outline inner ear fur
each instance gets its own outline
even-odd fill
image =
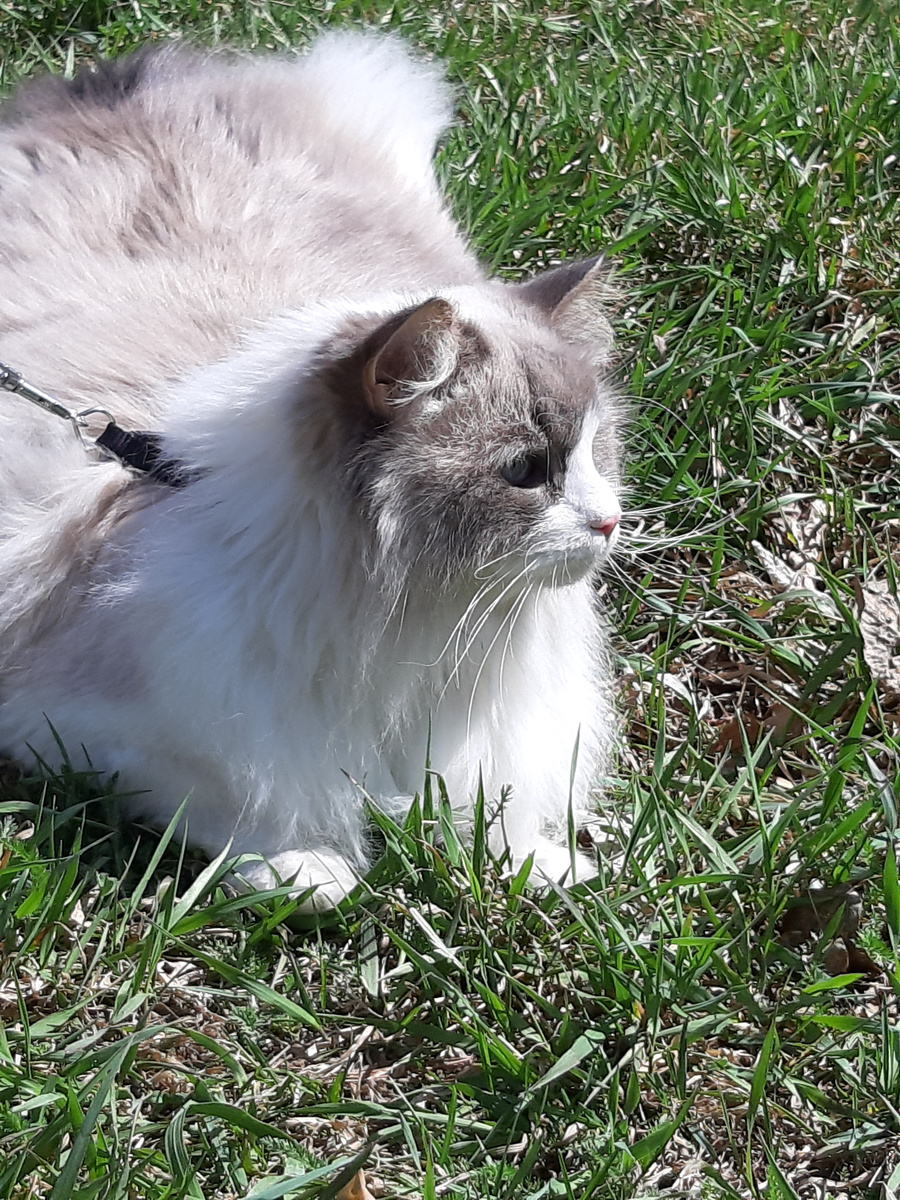
[[[611,269],[601,254],[594,257],[565,264],[542,273],[523,284],[515,285],[515,291],[520,299],[543,312],[563,340],[575,344],[587,344],[593,347],[597,359],[604,362],[611,357],[613,346],[613,329],[606,314],[615,302],[616,292],[610,280]]]
[[[391,418],[418,395],[433,389],[446,380],[455,368],[459,346],[457,323],[453,309],[449,302],[439,297],[434,297],[389,319],[367,339],[362,377],[364,394],[372,411],[381,418]]]

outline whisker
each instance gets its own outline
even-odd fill
[[[477,688],[491,653],[502,633],[505,625],[509,622],[512,628],[530,589],[526,589],[523,595],[519,597],[513,607],[502,619],[495,634],[487,648],[478,667],[472,687],[467,711],[466,728],[466,739],[470,741],[472,714]]]
[[[439,700],[443,698],[454,679],[459,683],[459,674],[462,664],[472,647],[479,634],[505,596],[527,575],[528,568],[525,567],[513,577],[501,593],[494,597],[469,634],[465,645],[460,652],[459,645],[459,639],[457,640],[454,666],[441,692]]]
[[[529,583],[515,612],[514,620],[510,623],[501,658],[498,677],[499,689],[502,696],[503,688],[503,677],[506,659],[511,646],[515,626],[528,599],[533,594],[536,584],[533,582]]]
[[[473,574],[475,579],[480,579],[483,572],[492,566],[518,554],[518,551],[513,550],[504,552],[493,559],[487,561],[476,568]]]
[[[418,664],[430,667],[436,667],[441,661],[455,640],[458,647],[462,632],[475,609],[481,600],[493,587],[502,582],[505,576],[499,576],[487,582],[481,586],[467,604],[465,610],[453,626],[436,658],[430,663]]]
[[[623,519],[621,536],[615,552],[620,555],[636,546],[645,546],[649,549],[661,549],[682,546],[689,539],[704,538],[731,523],[737,514],[733,511],[713,520],[688,528],[685,522],[680,523],[673,532],[657,535],[643,533],[644,522],[641,518],[641,514],[631,511]],[[627,522],[637,517],[637,528],[629,529]]]
[[[466,606],[465,610],[450,632],[445,643],[432,666],[436,666],[441,660],[455,638],[457,650],[455,657],[459,658],[459,644],[463,629],[481,598],[496,585],[502,583],[508,578],[508,574],[504,572],[496,574],[481,586]],[[516,551],[507,551],[493,559],[489,560],[474,570],[473,577],[479,579],[483,571],[515,555]]]

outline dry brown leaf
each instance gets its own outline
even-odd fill
[[[848,947],[848,971],[855,973],[862,973],[872,977],[878,977],[882,975],[882,969],[870,956],[865,950],[858,946],[851,944]]]
[[[360,1169],[351,1181],[343,1188],[339,1192],[336,1197],[336,1200],[376,1200],[368,1189],[364,1170]]]
[[[828,507],[825,501],[819,498],[814,498],[807,505],[797,502],[781,505],[773,521],[774,525],[782,524],[797,550],[791,555],[794,567],[799,567],[803,558],[820,558],[824,552],[826,535],[828,530]]]
[[[782,591],[803,586],[804,581],[802,573],[787,564],[761,544],[755,541],[751,544],[758,558],[775,586]]]
[[[768,715],[763,722],[764,729],[773,730],[776,742],[780,742],[785,739],[799,737],[805,727],[805,718],[789,705],[779,701],[773,701]]]
[[[728,718],[708,723],[716,730],[716,737],[708,752],[714,756],[725,754],[738,755],[742,753],[744,742],[742,734],[742,728],[750,747],[757,745],[762,736],[768,733],[773,733],[776,743],[799,736],[804,728],[804,718],[788,705],[774,700],[770,705],[768,714],[762,719],[751,712],[743,711]]]
[[[837,938],[828,944],[823,954],[823,962],[824,968],[829,975],[836,976],[845,974],[848,970],[849,956],[848,948],[843,938]]]
[[[825,619],[836,620],[841,616],[837,606],[830,596],[821,588],[822,579],[814,559],[796,551],[789,552],[790,562],[785,561],[754,540],[751,545],[778,592],[780,601],[801,601],[814,609]]]
[[[859,625],[863,643],[863,655],[873,677],[883,684],[888,694],[900,694],[900,654],[896,653],[900,639],[900,602],[891,592],[888,580],[870,582],[866,586],[857,585],[857,598],[859,610]]]
[[[741,731],[742,726],[745,732],[747,742],[751,747],[756,744],[759,738],[761,729],[761,721],[752,713],[741,713],[724,720],[719,724],[716,738],[709,751],[710,755],[717,756],[725,753],[736,754],[741,753],[744,743]]]
[[[807,941],[813,933],[818,933],[825,929],[839,908],[843,909],[837,936],[851,941],[857,933],[862,914],[862,902],[860,894],[845,884],[832,888],[812,888],[806,895],[790,900],[782,919],[779,941],[785,946],[796,947]]]

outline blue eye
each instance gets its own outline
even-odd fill
[[[518,456],[500,469],[500,473],[507,482],[514,487],[531,489],[541,487],[548,483],[550,474],[550,466],[549,455],[546,450],[537,450]]]

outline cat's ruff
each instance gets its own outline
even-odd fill
[[[24,405],[0,406],[0,751],[54,759],[58,734],[74,759],[117,775],[133,809],[165,825],[188,795],[185,823],[190,841],[214,855],[230,844],[250,884],[317,887],[318,904],[335,904],[367,869],[369,855],[362,790],[397,817],[421,788],[428,755],[465,823],[481,778],[491,803],[513,788],[494,835],[518,864],[533,853],[537,877],[572,878],[566,829],[587,819],[617,735],[606,648],[591,579],[618,537],[618,407],[603,374],[611,343],[602,264],[572,263],[515,286],[487,279],[445,210],[430,166],[435,142],[451,111],[441,74],[385,35],[340,34],[321,37],[307,57],[242,59],[172,50],[143,54],[77,77],[25,86],[0,129],[0,354],[75,408],[114,410],[124,426],[161,430],[164,454],[191,474],[181,490],[135,480],[117,463],[91,462],[63,424]],[[589,875],[591,862],[576,852],[575,875]]]

